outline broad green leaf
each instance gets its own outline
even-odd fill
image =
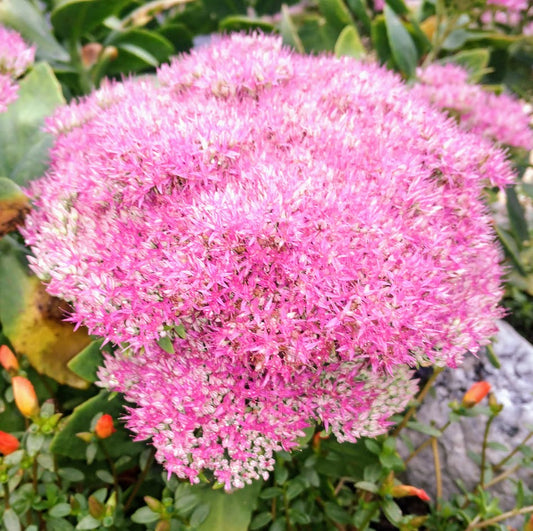
[[[159,29],[158,32],[173,45],[175,52],[188,52],[193,46],[193,35],[188,27],[179,23],[172,23],[170,24],[166,24]]]
[[[68,503],[62,502],[64,503],[59,503],[52,507],[49,511],[49,516],[56,518],[60,518],[69,515],[71,511],[71,507],[69,503]]]
[[[351,523],[351,518],[348,512],[344,509],[335,503],[329,502],[324,502],[324,508],[326,516],[335,522],[342,524],[347,524]]]
[[[62,37],[70,39],[78,40],[80,36],[89,32],[102,22],[105,18],[119,13],[122,8],[130,2],[130,0],[59,0],[56,5],[51,14],[51,21],[56,33]]]
[[[386,517],[393,525],[397,525],[402,517],[402,512],[400,508],[394,501],[389,499],[384,499],[382,505],[382,510]]]
[[[377,15],[372,23],[371,32],[371,38],[373,46],[378,56],[379,62],[382,64],[386,64],[390,61],[392,53],[389,44],[385,19],[383,15]]]
[[[204,503],[194,509],[191,515],[189,522],[192,528],[196,528],[200,525],[205,522],[210,512],[210,504]]]
[[[507,254],[521,275],[528,276],[520,257],[520,254],[515,241],[504,229],[497,225],[496,224],[495,230]]]
[[[342,30],[336,42],[334,52],[337,57],[344,56],[350,56],[356,58],[360,58],[365,54],[365,50],[355,26],[349,25]]]
[[[154,512],[148,507],[141,507],[133,513],[131,517],[131,521],[135,523],[142,524],[147,524],[158,521],[160,517],[160,515]]]
[[[165,336],[160,338],[157,342],[158,345],[166,352],[170,354],[174,354],[175,352],[174,346],[171,340],[168,336]]]
[[[362,23],[366,32],[370,33],[371,29],[371,20],[368,11],[366,0],[346,0],[349,6],[355,15],[355,18]]]
[[[401,16],[406,15],[410,12],[408,8],[403,0],[386,0],[386,2],[397,14]]]
[[[233,531],[247,531],[251,521],[251,517],[256,505],[258,496],[262,482],[256,481],[242,489],[238,489],[230,494],[223,491],[203,488],[197,490],[200,499],[202,503],[209,505],[210,509],[209,514],[203,523],[197,527],[197,531],[212,531],[216,530]]]
[[[261,20],[240,15],[231,15],[221,20],[219,24],[219,30],[227,32],[234,31],[248,31],[259,30],[265,33],[271,33],[275,31],[275,29],[273,25],[267,22]]]
[[[108,64],[107,74],[115,74],[139,71],[151,67],[157,67],[159,64],[169,60],[170,56],[174,54],[175,50],[171,43],[164,37],[157,33],[142,29],[134,29],[113,34],[104,44],[115,46],[119,52],[118,58]]]
[[[343,1],[344,0],[318,0],[319,9],[321,13],[332,28],[338,34],[342,31],[345,26],[353,24],[353,20],[349,11]]]
[[[215,15],[220,18],[235,14],[245,14],[247,9],[247,4],[245,0],[203,0],[203,3],[210,15]]]
[[[10,179],[4,177],[0,177],[0,237],[15,230],[18,226],[22,224],[26,213],[28,213],[30,209],[28,197],[22,191],[19,186]]]
[[[5,527],[5,531],[21,531],[21,526],[19,518],[15,511],[11,508],[5,510],[2,517],[3,523]]]
[[[261,529],[272,521],[272,514],[269,512],[262,512],[255,516],[250,525],[250,530],[255,531],[253,530]]]
[[[68,457],[72,459],[85,459],[88,445],[75,434],[90,430],[91,422],[97,413],[108,413],[115,419],[122,415],[122,402],[116,396],[109,401],[109,393],[102,391],[97,395],[91,398],[75,408],[72,414],[68,417],[62,430],[56,434],[51,443],[51,451]],[[144,446],[139,443],[133,443],[127,431],[118,424],[117,430],[110,438],[103,441],[109,454],[115,458],[125,455],[137,455]],[[104,455],[98,450],[97,459],[103,459]]]
[[[36,277],[29,274],[24,257],[11,241],[4,238],[0,243],[0,292],[2,296],[0,300],[0,320],[5,334],[16,351],[27,356],[33,366],[37,371],[50,377],[61,383],[84,389],[89,385],[68,369],[67,362],[90,342],[90,338],[82,328],[74,333],[72,324],[64,322],[65,308],[60,306],[60,302],[46,293],[44,286]]]
[[[70,57],[66,50],[56,41],[49,28],[49,24],[39,10],[28,0],[2,0],[0,3],[0,23],[17,30],[28,43],[35,43],[37,47],[36,57],[48,61],[53,61],[68,62]]]
[[[68,366],[73,372],[88,382],[95,382],[97,379],[97,370],[103,363],[103,356],[101,350],[103,340],[96,340],[93,341],[73,358],[69,361]]]
[[[49,65],[42,63],[36,64],[31,72],[20,81],[18,99],[8,107],[8,110],[0,115],[0,175],[9,177],[20,185],[25,185],[29,180],[41,176],[47,167],[48,159],[48,151],[52,143],[52,136],[42,131],[44,118],[50,115],[57,106],[64,103],[61,89]]]
[[[409,33],[400,19],[388,5],[385,4],[384,11],[388,40],[393,58],[400,70],[408,77],[414,76],[418,60],[418,56],[416,47]]]
[[[333,50],[338,37],[338,33],[333,27],[328,24],[324,24],[324,21],[322,17],[313,15],[306,17],[305,21],[299,28],[299,35],[304,47],[307,52],[312,52],[316,53],[325,52],[329,53]]]
[[[291,18],[290,13],[286,5],[282,5],[281,16],[280,31],[284,43],[290,46],[300,53],[304,53],[305,51],[304,47],[294,24]]]

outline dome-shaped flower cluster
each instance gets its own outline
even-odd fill
[[[35,47],[27,45],[19,34],[13,30],[0,26],[0,112],[4,112],[9,104],[15,101],[17,97],[18,86],[15,80],[19,77],[33,64],[35,52]]]
[[[266,475],[273,465],[273,452],[294,447],[309,421],[321,423],[344,442],[385,432],[390,415],[403,409],[416,390],[410,368],[418,363],[457,364],[466,350],[476,351],[494,331],[493,319],[500,316],[500,256],[481,195],[485,184],[506,185],[513,177],[504,155],[489,142],[458,129],[455,123],[409,92],[396,74],[346,58],[300,56],[282,47],[279,38],[239,35],[220,39],[160,69],[157,78],[108,85],[81,102],[59,110],[47,125],[56,136],[49,173],[32,188],[36,209],[28,218],[24,233],[35,254],[32,266],[51,292],[72,302],[72,320],[121,347],[99,372],[101,384],[121,392],[135,405],[127,412],[127,425],[141,439],[152,438],[159,459],[169,471],[197,482],[201,470],[208,469],[229,489]]]
[[[531,118],[524,110],[524,104],[508,93],[496,94],[484,89],[480,86],[469,82],[469,72],[462,67],[451,63],[444,65],[435,63],[417,71],[419,82],[413,89],[417,95],[426,98],[442,110],[456,116],[462,128],[485,137],[500,144],[529,150],[533,149],[533,133],[529,126]]]

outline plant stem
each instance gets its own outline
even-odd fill
[[[128,498],[124,506],[124,514],[128,510],[132,503],[140,487],[144,481],[153,461],[155,454],[155,448],[152,448],[149,456],[147,460],[144,468],[141,473]]]
[[[485,486],[485,488],[488,488],[504,480],[515,472],[520,469],[521,466],[522,465],[518,464],[516,465],[490,480]]]
[[[402,420],[398,425],[392,432],[390,436],[397,437],[401,431],[407,424],[410,419],[414,414],[419,406],[422,402],[432,386],[438,376],[444,369],[443,367],[436,367],[433,373],[424,386],[417,397],[415,405],[411,406],[404,416]]]
[[[482,444],[481,461],[481,467],[479,485],[483,490],[485,486],[484,482],[485,478],[486,456],[487,447],[489,430],[492,423],[496,417],[495,415],[491,415],[488,420],[485,427]]]
[[[470,531],[473,529],[477,529],[487,527],[504,520],[510,518],[514,516],[531,513],[533,512],[533,505],[528,506],[520,509],[514,509],[502,514],[480,522],[476,522],[474,521],[467,527],[465,531]]]
[[[440,500],[442,497],[442,481],[440,461],[437,439],[432,437],[431,442],[433,452],[435,473],[436,487],[436,499],[437,497],[436,507],[437,512],[440,508]]]
[[[10,508],[10,497],[9,488],[7,483],[4,483],[4,490],[5,508],[6,510]]]
[[[530,431],[527,435],[509,454],[499,462],[498,463],[493,465],[493,469],[498,469],[502,467],[504,465],[515,455],[520,451],[520,447],[527,443],[527,442],[533,435],[533,431]]]

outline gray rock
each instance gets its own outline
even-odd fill
[[[435,395],[427,397],[416,417],[420,422],[440,427],[448,420],[449,403],[454,400],[460,402],[467,389],[476,381],[485,380],[491,384],[493,393],[504,408],[492,424],[489,433],[489,440],[503,444],[512,449],[521,442],[533,426],[533,346],[523,338],[508,324],[502,321],[498,323],[499,331],[493,348],[501,364],[501,369],[495,369],[484,352],[478,357],[468,356],[459,369],[447,369],[440,374],[434,386]],[[460,492],[456,483],[457,478],[463,481],[467,488],[473,488],[479,480],[481,470],[467,455],[467,450],[480,453],[487,416],[465,418],[449,427],[440,440],[439,448],[443,487],[443,498],[448,499],[454,492]],[[424,489],[435,499],[435,480],[432,450],[428,447],[409,462],[406,481]],[[502,481],[489,489],[500,499],[501,509],[508,510],[514,507],[513,485],[508,481]],[[523,468],[518,475],[532,488],[533,469]],[[490,450],[486,453],[490,462],[495,463],[501,460],[506,454],[502,451]],[[428,437],[407,429],[409,436],[416,446]],[[409,452],[401,443],[400,453],[405,457]]]

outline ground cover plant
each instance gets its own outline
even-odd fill
[[[235,5],[220,12],[207,2],[104,3],[63,1],[49,12],[52,27],[44,31],[47,5],[5,2],[0,8],[0,19],[12,29],[2,29],[0,113],[2,230],[0,265],[3,410],[0,419],[2,521],[7,529],[478,529],[502,529],[506,518],[532,513],[531,493],[512,473],[529,462],[528,439],[492,464],[486,457],[490,425],[502,408],[491,394],[488,407],[479,406],[491,387],[482,381],[451,405],[450,422],[469,415],[486,415],[488,424],[479,449],[479,485],[450,500],[431,500],[423,490],[401,482],[401,473],[420,449],[401,459],[396,442],[412,429],[426,433],[435,456],[435,480],[439,494],[438,438],[449,426],[425,426],[413,420],[437,373],[490,343],[495,319],[503,317],[504,273],[514,268],[505,292],[514,307],[529,296],[527,255],[529,232],[524,207],[528,186],[522,178],[533,141],[524,101],[478,82],[506,82],[524,98],[530,90],[520,67],[513,78],[498,64],[517,65],[528,53],[528,6],[422,4],[417,11],[397,2],[375,5],[335,2],[286,6]],[[253,31],[218,37],[144,76],[110,80],[119,73],[148,72],[179,49],[191,49],[194,35],[217,28]],[[516,489],[516,508],[503,512],[489,487],[506,480]],[[421,391],[414,369],[431,366],[436,370]],[[495,229],[496,198],[506,196],[507,214]],[[457,33],[469,35],[459,47],[446,44]],[[209,27],[197,25],[199,13],[211,13]],[[159,56],[153,45],[174,42]],[[304,54],[324,49],[336,54]]]

